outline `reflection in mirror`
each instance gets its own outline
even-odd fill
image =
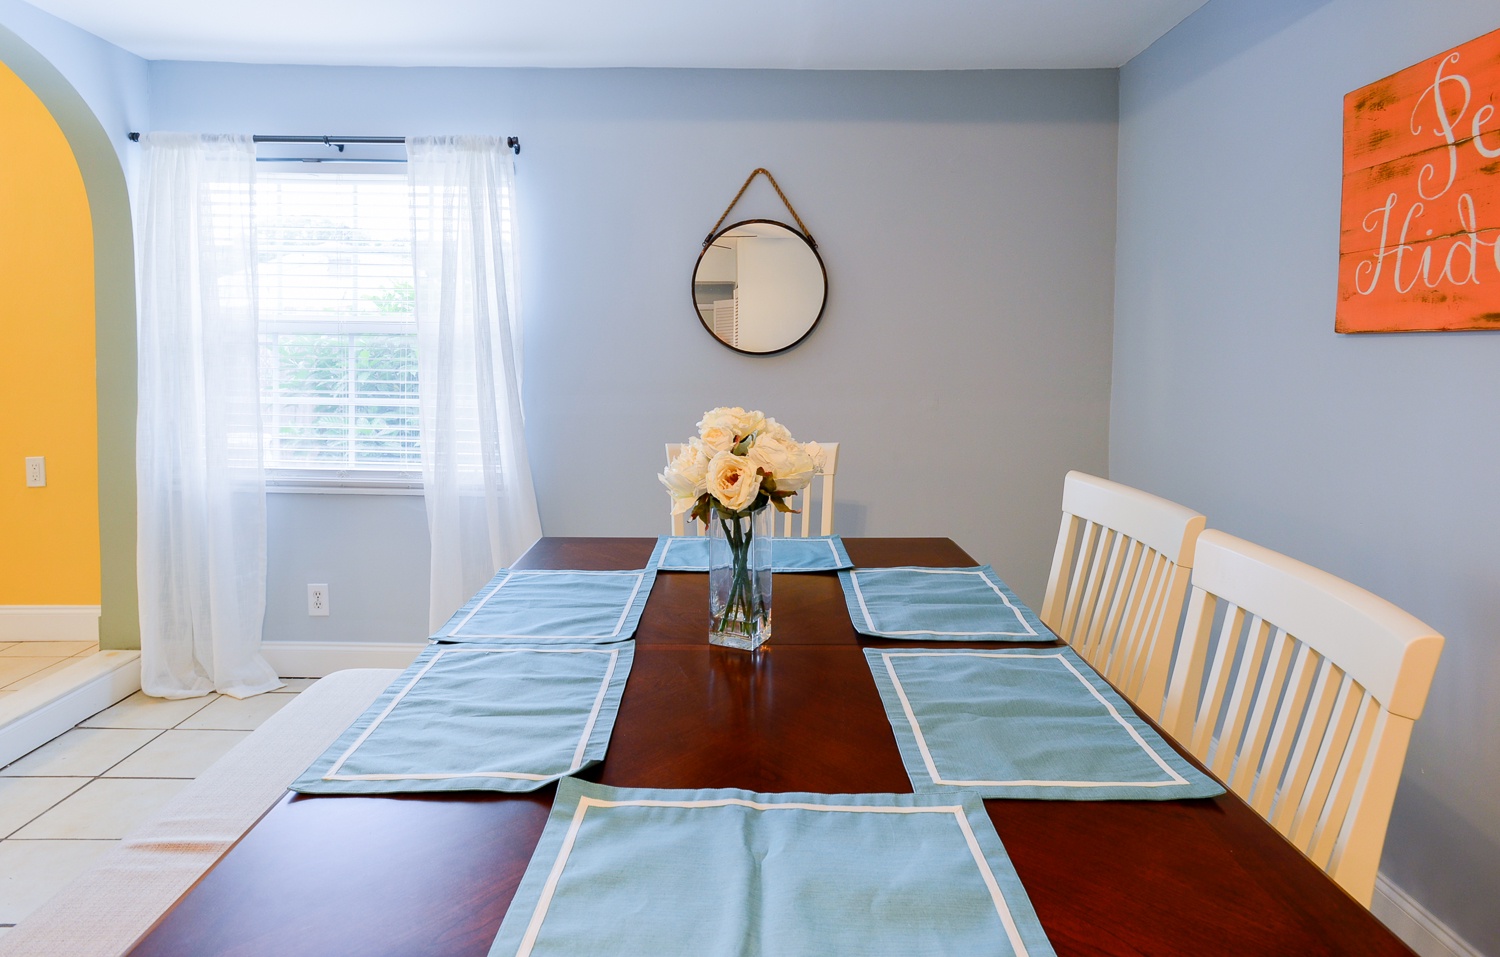
[[[731,225],[716,234],[700,256],[694,275],[693,297],[703,327],[726,345],[743,353],[766,354],[786,350],[807,336],[820,317],[826,300],[826,272],[820,257],[803,234],[783,224],[766,220],[751,220]]]

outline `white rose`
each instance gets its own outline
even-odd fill
[[[680,514],[690,510],[695,502],[706,490],[706,472],[713,453],[698,440],[693,438],[683,447],[659,478],[669,491],[673,505],[673,514]]]
[[[699,423],[700,435],[706,443],[718,447],[717,441],[710,441],[710,432],[717,439],[724,433],[730,434],[737,440],[761,429],[765,424],[765,418],[760,411],[748,411],[739,407],[719,407],[706,413]]]
[[[776,480],[776,488],[780,491],[796,491],[806,486],[811,480],[813,465],[811,458],[805,453],[800,445],[794,442],[785,442],[763,436],[757,440],[746,456],[760,468],[764,470]]]
[[[773,418],[767,418],[761,432],[763,437],[768,437],[780,440],[784,442],[792,442],[794,441],[789,430],[778,422]]]
[[[810,442],[803,444],[803,449],[808,455],[812,461],[815,473],[822,473],[826,466],[826,450],[817,442]]]
[[[760,490],[761,478],[756,469],[756,465],[746,457],[727,452],[719,452],[709,463],[706,478],[706,488],[724,509],[737,512],[746,509],[755,499]]]

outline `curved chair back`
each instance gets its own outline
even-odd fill
[[[1177,629],[1182,612],[1196,542],[1205,524],[1204,516],[1175,503],[1105,479],[1072,470],[1065,476],[1061,527],[1041,614],[1043,622],[1151,717],[1160,715]]]
[[[834,501],[834,483],[838,456],[839,442],[820,443],[824,453],[822,467],[812,483],[793,497],[789,504],[801,514],[787,513],[780,516],[780,521],[772,521],[773,533],[788,537],[808,537],[813,534],[812,516],[814,503],[819,514],[818,535],[833,535]],[[706,530],[699,522],[688,519],[684,514],[672,515],[672,535],[703,535]],[[668,464],[674,460],[683,447],[683,443],[665,443]]]
[[[1414,722],[1422,712],[1444,640],[1428,626],[1385,600],[1327,573],[1217,530],[1200,536],[1181,648],[1171,677],[1163,725],[1223,781],[1359,901],[1369,906],[1390,813]]]

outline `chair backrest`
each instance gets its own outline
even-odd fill
[[[1121,484],[1075,471],[1065,477],[1060,532],[1041,614],[1043,622],[1129,698],[1154,718],[1160,715],[1179,621],[1181,616],[1197,540],[1205,525],[1204,516],[1180,505]]]
[[[801,514],[787,513],[780,516],[781,521],[772,523],[773,535],[779,534],[785,537],[809,537],[812,533],[812,505],[815,498],[819,514],[818,535],[833,535],[834,500],[834,483],[837,464],[839,442],[820,443],[823,453],[823,462],[819,473],[807,488],[797,493],[788,503]],[[674,514],[672,518],[672,535],[704,535],[706,530],[701,523],[688,519],[685,514]],[[665,443],[667,460],[669,465],[682,450],[684,443]]]
[[[1421,714],[1443,644],[1443,636],[1394,605],[1341,579],[1225,533],[1209,529],[1199,539],[1182,645],[1171,677],[1163,726],[1350,894],[1369,906],[1384,838],[1413,723]]]

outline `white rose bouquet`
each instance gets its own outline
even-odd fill
[[[797,443],[787,428],[759,412],[721,406],[706,413],[698,424],[699,434],[690,440],[659,477],[672,498],[674,515],[686,512],[707,527],[715,510],[727,517],[756,512],[770,504],[780,511],[795,512],[785,501],[810,483],[820,466],[822,451],[817,443]]]
[[[770,561],[752,562],[755,535],[753,517],[771,505],[778,511],[795,512],[786,501],[809,484],[822,465],[822,449],[815,443],[798,443],[784,426],[756,411],[721,406],[706,413],[698,424],[699,434],[688,441],[659,477],[672,498],[674,515],[686,514],[705,525],[714,540],[721,534],[729,549],[729,565],[724,568],[710,560],[711,642],[754,649],[770,634]]]

